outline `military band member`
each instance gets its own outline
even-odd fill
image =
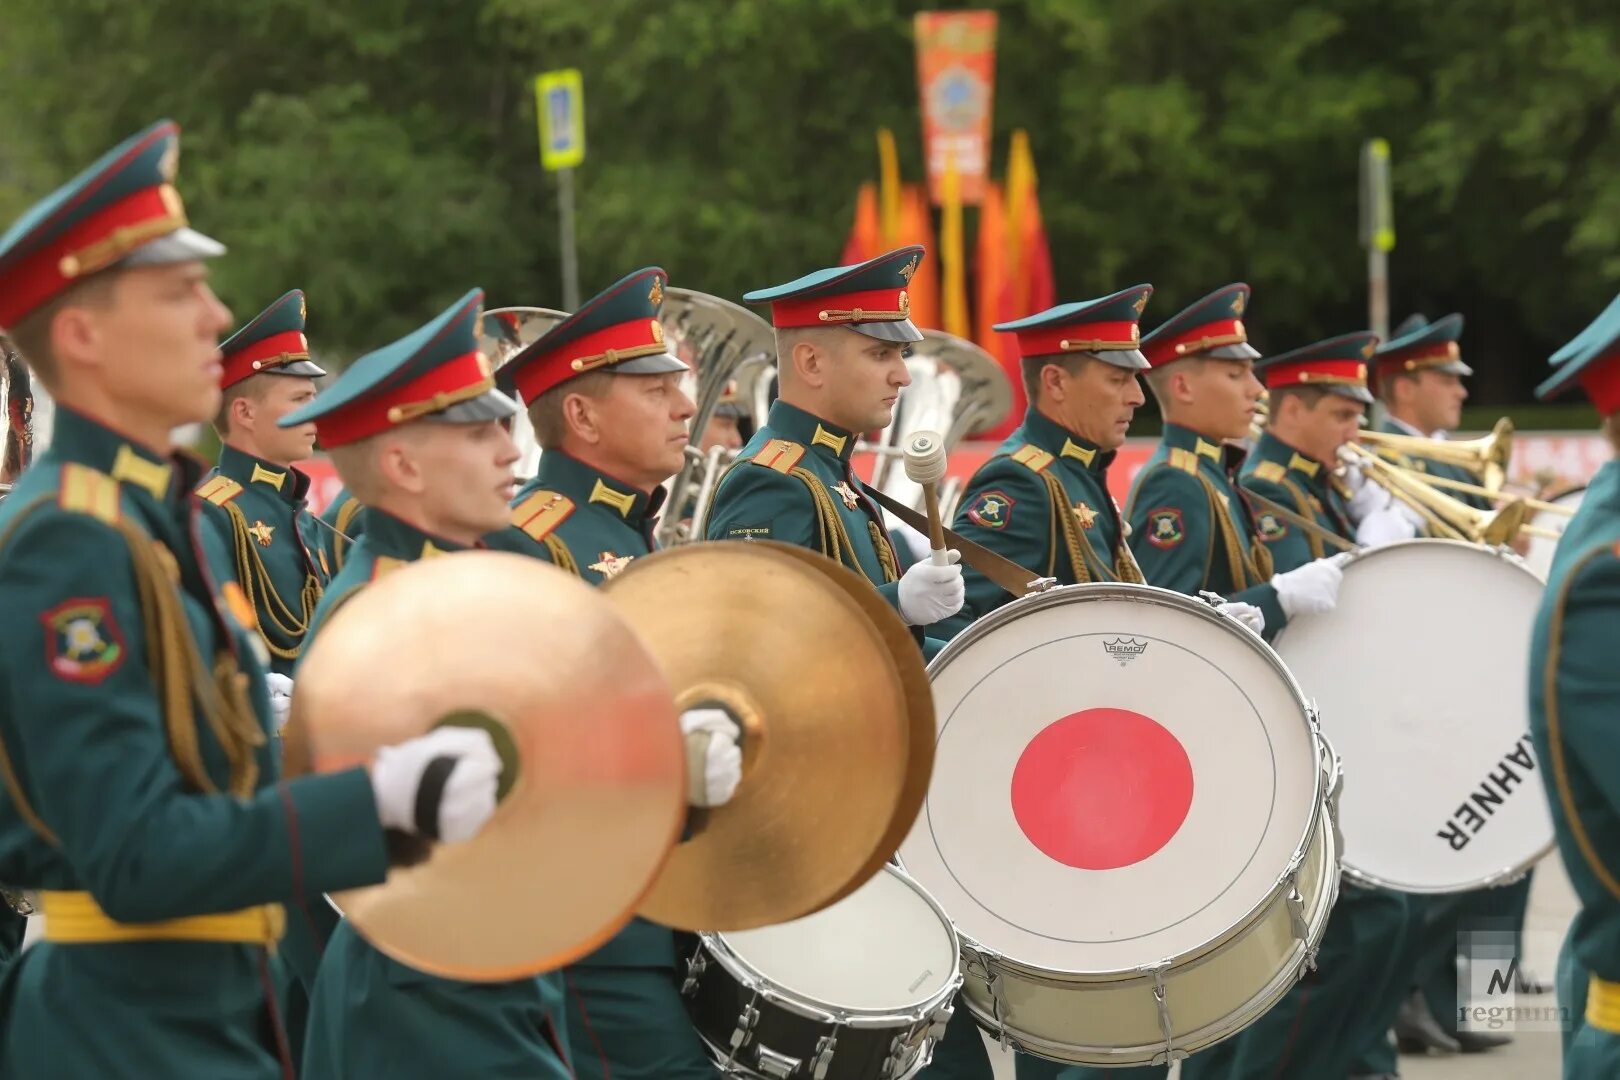
[[[1261,1018],[1238,1035],[1183,1062],[1183,1080],[1344,1077],[1387,1018],[1368,991],[1387,984],[1408,918],[1406,899],[1391,891],[1360,888],[1345,880],[1323,936],[1315,969]],[[1317,530],[1307,530],[1257,506],[1261,538],[1271,549],[1275,570],[1285,574],[1328,553],[1319,530],[1351,543],[1358,535],[1346,502],[1328,480],[1341,446],[1355,435],[1371,396],[1366,387],[1366,366],[1378,339],[1364,332],[1331,339],[1256,363],[1271,397],[1267,427],[1242,469],[1242,486],[1317,523]],[[1362,523],[1362,535],[1379,542],[1410,524],[1386,504],[1367,513]],[[1317,611],[1331,605],[1331,591],[1325,584],[1306,598]]]
[[[1560,955],[1557,997],[1571,1024],[1564,1034],[1563,1075],[1567,1080],[1595,1080],[1620,1075],[1620,739],[1615,717],[1620,714],[1620,674],[1612,643],[1620,615],[1620,465],[1611,460],[1598,469],[1555,552],[1530,645],[1530,730],[1543,775],[1561,858],[1580,904]],[[1579,385],[1603,418],[1603,433],[1620,454],[1620,300],[1618,296],[1590,326],[1553,356],[1554,374],[1536,390],[1544,400]]]
[[[1100,299],[1060,305],[1026,318],[996,325],[995,330],[1016,335],[1028,405],[1023,422],[972,477],[963,495],[953,528],[962,535],[988,547],[1037,575],[1056,578],[1060,583],[1143,580],[1125,538],[1119,510],[1108,489],[1107,471],[1125,438],[1134,412],[1145,400],[1137,375],[1148,367],[1139,345],[1138,321],[1153,289],[1141,284]],[[977,571],[966,571],[966,604],[934,632],[951,637],[1013,596]]]
[[[919,563],[902,573],[881,513],[849,463],[859,434],[888,426],[901,389],[910,383],[902,349],[923,336],[910,320],[907,286],[925,251],[917,246],[896,250],[861,264],[818,271],[780,286],[754,291],[743,297],[748,303],[769,304],[776,329],[780,397],[771,408],[767,422],[745,445],[736,463],[719,483],[705,529],[710,540],[776,540],[816,550],[866,577],[911,626],[922,628],[955,614],[962,606],[963,586],[955,551],[948,566]],[[939,647],[924,641],[925,652]]]
[[[22,216],[0,239],[0,322],[58,405],[51,444],[0,509],[0,762],[0,882],[35,891],[46,918],[45,940],[9,967],[3,985],[0,1076],[285,1078],[293,1069],[268,988],[267,957],[284,924],[321,892],[377,884],[387,873],[384,827],[415,831],[415,803],[432,740],[403,743],[371,767],[280,782],[264,679],[266,655],[238,583],[215,575],[198,547],[198,507],[191,494],[203,468],[170,445],[175,427],[212,420],[220,403],[218,337],[231,318],[208,286],[203,260],[223,253],[221,245],[189,228],[174,178],[179,129],[163,121],[128,139]],[[454,753],[450,785],[431,817],[468,790],[493,795],[494,779],[467,786],[466,758]]]
[[[1384,433],[1441,440],[1460,426],[1463,405],[1469,395],[1463,380],[1474,372],[1461,358],[1460,339],[1464,324],[1461,314],[1451,314],[1431,323],[1421,314],[1413,314],[1397,328],[1392,339],[1379,347],[1373,360],[1377,387],[1387,415],[1377,428]],[[1446,479],[1478,484],[1479,477],[1461,466],[1417,455],[1406,455],[1380,450],[1381,454],[1405,466]],[[1461,492],[1447,493],[1478,509],[1494,509],[1494,505],[1483,497]]]
[[[346,485],[367,508],[370,525],[321,600],[310,634],[313,641],[330,615],[367,584],[411,562],[473,548],[484,534],[505,524],[518,452],[502,421],[516,412],[516,403],[495,388],[489,364],[475,340],[483,293],[474,290],[415,332],[356,361],[326,392],[280,421],[289,430],[312,422]],[[314,983],[303,1071],[306,1080],[364,1077],[567,1077],[568,1071],[561,985],[554,976],[473,985],[432,976],[385,957],[343,922],[331,934]],[[488,816],[495,802],[492,788],[485,805],[458,804],[441,818],[441,828],[454,837],[465,827],[460,814]],[[469,729],[442,728],[432,734],[452,750],[464,742],[489,748],[488,735]],[[494,780],[501,766],[492,754],[476,763]]]
[[[654,549],[652,532],[666,492],[661,485],[682,468],[693,404],[680,387],[687,366],[666,352],[658,320],[667,276],[651,267],[629,275],[508,360],[497,375],[501,387],[525,403],[542,450],[537,477],[522,487],[513,503],[510,527],[487,538],[489,546],[537,556],[597,584],[611,578]],[[579,1080],[699,1080],[719,1076],[688,1016],[680,992],[682,965],[673,931],[638,917],[605,946],[566,969],[570,1044]],[[687,798],[693,806],[715,806],[728,801],[740,777],[739,728],[723,709],[691,709],[682,716],[695,783]]]
[[[1218,290],[1171,318],[1142,340],[1142,349],[1152,366],[1145,376],[1165,418],[1162,442],[1134,482],[1127,508],[1132,547],[1148,583],[1190,595],[1206,590],[1257,607],[1263,616],[1261,631],[1270,639],[1283,628],[1289,615],[1333,606],[1341,571],[1330,561],[1312,560],[1276,576],[1269,548],[1259,539],[1255,515],[1238,486],[1237,472],[1246,455],[1232,443],[1247,438],[1263,389],[1252,368],[1260,353],[1249,345],[1243,321],[1251,293],[1247,284],[1232,284]]]

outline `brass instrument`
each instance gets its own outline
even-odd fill
[[[490,361],[493,368],[498,369],[524,348],[543,335],[567,317],[567,313],[547,308],[515,306],[488,310],[483,313],[478,336],[479,348]],[[522,456],[514,467],[520,483],[536,475],[541,450],[526,412],[519,412],[513,419],[511,433]]]
[[[660,318],[669,351],[693,368],[696,411],[689,424],[691,438],[698,441],[729,387],[734,387],[736,404],[757,425],[763,424],[769,409],[771,384],[776,370],[774,329],[749,309],[718,297],[686,289],[666,288]],[[702,539],[704,520],[720,477],[737,455],[718,446],[707,451],[689,443],[684,468],[668,483],[667,509],[656,528],[655,537],[661,547]]]
[[[1453,491],[1501,502],[1520,498],[1530,510],[1564,516],[1573,516],[1575,509],[1566,505],[1506,491],[1493,491],[1482,485],[1469,483],[1424,473],[1425,482],[1444,490]]]
[[[1511,456],[1514,426],[1510,418],[1504,417],[1497,421],[1490,434],[1471,440],[1453,441],[1365,430],[1358,433],[1358,440],[1375,448],[1409,456],[1422,457],[1461,467],[1480,477],[1480,484],[1490,495],[1500,491],[1506,479],[1507,466]]]

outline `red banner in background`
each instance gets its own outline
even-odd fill
[[[976,10],[949,12],[919,12],[914,20],[925,154],[931,199],[938,205],[947,161],[954,160],[963,205],[978,205],[983,197],[989,167],[995,60],[996,13]]]

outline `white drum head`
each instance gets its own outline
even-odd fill
[[[1547,578],[1553,556],[1558,543],[1556,538],[1532,536],[1524,558],[1526,566],[1545,582]],[[1533,525],[1554,531],[1561,537],[1571,520],[1569,516],[1543,510],[1536,513],[1530,520]],[[1563,493],[1551,501],[1573,511],[1581,505],[1586,489],[1581,487]]]
[[[1552,826],[1527,728],[1527,660],[1532,626],[1544,587],[1516,558],[1456,541],[1414,540],[1364,552],[1348,564],[1335,611],[1291,622],[1274,643],[1319,711],[1323,730],[1343,762],[1344,784],[1339,805],[1346,868],[1372,882],[1409,892],[1453,892],[1492,883],[1525,869],[1553,845]]]
[[[952,985],[958,970],[958,943],[947,921],[918,886],[892,867],[886,867],[847,898],[811,915],[787,923],[754,930],[714,935],[736,960],[774,986],[808,1001],[840,1010],[873,1013],[906,1012],[931,1003]]]
[[[1273,892],[1291,859],[1305,847],[1318,804],[1321,769],[1303,698],[1267,645],[1199,601],[1147,586],[1095,584],[1062,588],[1018,601],[967,629],[931,666],[939,744],[927,803],[900,853],[906,869],[938,898],[962,935],[1025,967],[1072,973],[1120,972],[1199,952],[1236,928]]]

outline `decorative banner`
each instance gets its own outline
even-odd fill
[[[954,161],[963,205],[978,205],[983,197],[989,164],[994,80],[996,16],[995,12],[977,10],[949,12],[919,12],[914,18],[925,153],[931,198],[939,205],[947,161]]]

